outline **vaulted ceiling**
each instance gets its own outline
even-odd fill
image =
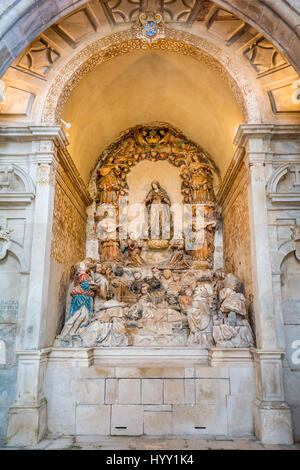
[[[163,121],[181,129],[186,135],[204,147],[215,160],[223,175],[234,152],[233,140],[235,129],[249,118],[235,90],[237,86],[250,107],[257,110],[255,120],[263,122],[300,122],[300,108],[298,96],[298,74],[283,53],[287,33],[280,39],[275,28],[284,28],[280,19],[291,26],[298,14],[292,0],[278,3],[286,3],[271,25],[273,14],[268,1],[251,1],[167,0],[91,0],[87,2],[57,2],[64,10],[58,11],[56,2],[51,2],[53,23],[47,21],[49,1],[40,2],[40,14],[30,23],[26,8],[32,0],[25,0],[24,5],[22,26],[15,38],[15,53],[20,46],[21,39],[30,29],[33,40],[16,58],[4,74],[0,89],[4,98],[0,110],[0,120],[4,126],[16,121],[20,125],[39,124],[45,101],[56,81],[64,80],[74,62],[84,64],[84,59],[99,39],[103,39],[103,50],[108,49],[108,43],[123,34],[133,39],[139,9],[159,9],[163,11],[169,38],[180,34],[185,42],[210,51],[201,56],[164,45],[162,38],[160,48],[136,47],[131,49],[124,45],[122,53],[112,53],[109,59],[102,62],[95,58],[93,67],[85,67],[90,71],[67,81],[64,86],[68,97],[57,116],[58,124],[61,117],[72,125],[69,131],[70,152],[85,182],[100,153],[129,126]],[[261,31],[271,29],[277,38],[272,42]],[[0,13],[0,26],[7,17],[7,10]],[[2,64],[10,61],[1,50]],[[222,68],[214,66],[214,58],[222,62]],[[226,69],[232,80],[226,78]],[[42,32],[40,23],[45,24]],[[11,14],[15,11],[15,1]]]

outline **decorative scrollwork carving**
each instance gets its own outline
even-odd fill
[[[245,81],[241,90],[234,79],[221,64],[224,58],[220,49],[204,40],[187,32],[165,28],[163,37],[152,43],[137,38],[137,33],[134,29],[122,31],[103,38],[89,45],[75,56],[60,72],[53,83],[46,98],[42,115],[42,123],[48,125],[60,123],[62,110],[71,92],[84,76],[100,64],[120,55],[136,51],[155,49],[175,52],[189,56],[204,63],[208,67],[214,69],[228,83],[238,102],[244,115],[244,120],[247,121],[249,112],[253,113],[252,120],[257,120],[255,105],[256,98],[252,90]],[[237,68],[234,77],[240,77],[240,69]],[[226,69],[229,65],[233,68],[233,64],[226,61]]]

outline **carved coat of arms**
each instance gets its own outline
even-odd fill
[[[140,32],[139,37],[143,38],[151,42],[159,37],[162,30],[162,27],[164,23],[162,15],[163,14],[151,12],[144,12],[139,15],[138,20],[138,24]]]

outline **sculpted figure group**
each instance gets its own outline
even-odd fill
[[[253,334],[247,318],[246,299],[239,281],[234,275],[220,271],[213,272],[215,244],[215,234],[219,221],[214,193],[214,184],[218,173],[212,162],[201,148],[173,129],[162,126],[138,126],[106,150],[94,173],[95,195],[91,214],[93,229],[89,234],[93,249],[89,254],[98,260],[88,258],[75,266],[75,274],[70,288],[71,302],[64,326],[56,341],[57,346],[128,346],[132,345],[151,346],[188,345],[203,348],[217,347],[226,348],[248,348],[253,346]],[[189,214],[184,210],[180,212],[185,230],[176,232],[176,214],[172,205],[172,198],[157,180],[149,181],[147,193],[143,203],[144,215],[141,232],[137,235],[128,228],[124,237],[124,214],[120,208],[128,191],[127,175],[132,167],[144,160],[156,162],[165,160],[177,168],[184,203],[189,205]],[[201,219],[198,213],[201,208]]]
[[[159,269],[155,267],[147,270],[100,263],[88,259],[75,265],[74,286],[70,293],[72,300],[63,329],[56,339],[56,346],[74,347],[111,346],[128,346],[132,345],[151,346],[186,345],[204,348],[216,347],[227,348],[249,348],[254,346],[253,334],[247,318],[246,299],[242,292],[239,280],[232,274],[226,274],[220,270],[209,278],[204,276],[203,271]]]

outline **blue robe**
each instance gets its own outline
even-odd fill
[[[80,294],[76,294],[72,299],[69,315],[69,318],[73,316],[84,304],[87,310],[90,318],[92,317],[93,307],[92,300],[92,296],[88,295]],[[89,282],[85,279],[80,283],[80,287],[85,291],[88,292],[90,291],[90,287]]]

